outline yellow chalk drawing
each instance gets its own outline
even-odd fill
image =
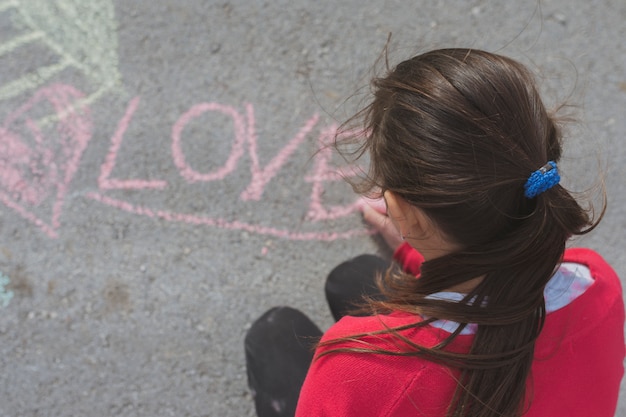
[[[71,67],[78,69],[97,86],[97,90],[74,106],[85,105],[95,100],[110,89],[121,88],[121,78],[118,68],[118,46],[114,8],[111,0],[9,0],[0,3],[0,12],[15,10],[16,23],[30,30],[0,45],[0,56],[9,53],[22,46],[35,42],[41,42],[59,57],[58,62],[38,68],[31,72],[0,86],[0,100],[8,99],[39,87],[65,69]]]

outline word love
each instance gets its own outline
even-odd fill
[[[319,121],[319,117],[315,115],[305,122],[293,138],[264,166],[260,164],[258,153],[258,137],[256,133],[254,110],[253,106],[247,102],[244,115],[233,107],[217,103],[201,103],[193,106],[178,118],[172,127],[171,142],[171,152],[174,163],[182,177],[189,183],[207,183],[223,180],[235,170],[241,158],[247,150],[251,164],[250,168],[251,180],[240,196],[241,201],[257,201],[261,199],[266,186],[276,175],[294,153],[305,141]],[[127,201],[117,200],[100,193],[92,193],[88,196],[107,205],[132,213],[165,220],[237,230],[244,230],[249,232],[296,240],[332,240],[367,233],[362,229],[339,232],[300,232],[264,226],[243,221],[174,212],[135,205]],[[215,167],[206,172],[200,172],[188,164],[183,149],[185,128],[192,122],[212,112],[216,112],[231,119],[234,131],[230,151],[223,165]],[[341,180],[350,171],[333,169],[330,163],[332,152],[327,146],[334,137],[336,130],[336,125],[322,129],[317,141],[320,149],[315,155],[312,172],[303,179],[311,185],[310,203],[307,215],[307,221],[333,220],[349,215],[358,209],[359,201],[347,205],[326,207],[322,202],[325,183]],[[165,189],[169,182],[162,180],[117,179],[111,178],[125,134],[139,106],[140,98],[131,100],[112,138],[109,152],[102,166],[98,180],[100,190],[114,190]]]
[[[84,95],[71,86],[56,84],[42,89],[29,101],[6,119],[0,132],[0,201],[39,227],[50,237],[56,237],[64,198],[93,130],[90,110],[85,106],[73,106]],[[201,103],[193,106],[178,118],[171,129],[171,158],[181,177],[189,184],[207,184],[223,180],[235,170],[246,152],[250,163],[250,180],[239,195],[241,201],[253,202],[261,200],[267,186],[311,134],[319,122],[318,115],[312,116],[272,159],[262,165],[258,153],[258,139],[253,105],[246,103],[242,112],[231,106],[216,103]],[[314,154],[311,171],[302,179],[310,185],[309,207],[306,217],[308,224],[316,223],[314,231],[304,232],[300,223],[297,230],[267,226],[256,222],[229,219],[136,204],[129,200],[131,193],[123,193],[124,199],[114,198],[115,190],[152,190],[165,193],[171,183],[166,179],[117,178],[114,174],[118,159],[124,160],[120,153],[126,133],[140,105],[140,98],[136,97],[130,101],[111,139],[109,148],[97,178],[98,192],[87,193],[88,197],[110,207],[138,215],[174,222],[237,230],[295,240],[333,240],[369,233],[362,228],[343,231],[320,231],[320,221],[335,220],[349,215],[358,209],[359,201],[343,205],[327,206],[322,203],[326,183],[339,181],[345,175],[353,175],[354,167],[334,168],[331,162],[332,154],[327,145],[335,136],[336,126],[320,128],[317,140],[320,150]],[[201,171],[190,164],[183,150],[185,141],[190,139],[188,125],[202,119],[214,112],[231,119],[233,130],[228,156],[222,164]],[[43,132],[29,115],[38,106],[51,104],[58,120],[56,131]],[[50,204],[42,204],[50,199],[55,200]]]

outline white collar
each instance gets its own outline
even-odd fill
[[[581,295],[593,284],[594,280],[591,275],[589,268],[584,265],[575,263],[562,263],[547,284],[544,290],[544,296],[547,314],[554,312],[568,305]],[[456,302],[460,302],[465,296],[465,294],[456,292],[446,292],[444,291],[431,294],[425,298]],[[446,320],[438,320],[430,323],[430,325],[444,330],[448,332],[452,333],[460,326],[457,322]],[[476,333],[477,325],[470,323],[461,331],[460,335],[467,335]]]

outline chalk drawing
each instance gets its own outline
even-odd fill
[[[3,307],[7,307],[14,295],[13,291],[5,289],[10,282],[9,278],[0,272],[0,303]]]
[[[263,192],[265,186],[277,173],[287,160],[293,153],[304,141],[306,137],[317,123],[320,117],[317,114],[313,115],[291,141],[261,170],[257,152],[257,137],[255,129],[255,124],[254,113],[252,105],[248,103],[246,106],[248,125],[248,138],[250,158],[252,162],[251,167],[252,180],[248,187],[242,193],[240,197],[243,200],[259,200]]]
[[[130,213],[146,216],[150,218],[195,225],[209,226],[231,230],[245,231],[256,234],[271,236],[284,239],[303,241],[308,240],[331,241],[339,239],[344,239],[373,234],[373,230],[367,230],[362,228],[350,230],[342,232],[299,232],[252,224],[235,220],[231,221],[224,219],[172,212],[164,210],[155,210],[145,207],[137,205],[121,200],[108,197],[98,193],[88,193],[88,197],[107,205]]]
[[[242,201],[259,201],[266,186],[275,176],[299,146],[303,144],[307,136],[319,121],[317,113],[309,118],[295,135],[263,168],[260,164],[257,151],[258,138],[256,132],[253,104],[245,103],[245,117],[234,107],[213,102],[196,104],[178,118],[172,129],[172,159],[180,175],[190,183],[207,182],[222,180],[234,171],[247,146],[251,164],[251,181],[240,195]],[[259,225],[237,220],[233,221],[214,217],[174,212],[166,210],[138,205],[118,198],[111,197],[100,193],[88,193],[88,197],[108,206],[130,213],[168,221],[221,228],[231,230],[238,230],[292,240],[321,240],[326,241],[368,234],[370,232],[361,228],[342,232],[298,232]],[[206,172],[199,172],[188,164],[182,149],[183,134],[187,124],[209,112],[218,112],[232,119],[234,135],[229,155],[223,165]],[[329,149],[325,148],[317,155],[313,175],[306,178],[307,182],[312,182],[311,209],[315,214],[309,220],[329,220],[347,216],[358,210],[360,206],[358,200],[346,206],[334,206],[326,210],[320,201],[323,190],[323,182],[340,180],[347,173],[352,174],[353,167],[341,170],[331,168],[328,163],[330,158]],[[107,157],[101,167],[98,183],[101,191],[117,189],[137,190],[144,189],[163,189],[167,187],[167,181],[133,180],[118,180],[110,179],[120,148],[123,136],[139,104],[139,97],[132,99],[113,136]],[[325,144],[333,137],[336,125],[322,130],[318,143]]]
[[[309,209],[307,216],[310,220],[314,221],[331,220],[346,216],[360,209],[361,204],[358,200],[351,204],[343,206],[333,206],[326,208],[322,203],[322,196],[324,193],[324,182],[331,182],[343,180],[344,178],[354,176],[361,172],[361,168],[354,166],[345,167],[341,169],[337,168],[332,168],[329,164],[332,157],[332,150],[329,145],[334,141],[338,126],[332,125],[322,131],[318,139],[319,149],[315,155],[314,162],[313,173],[305,177],[305,181],[312,183],[312,190]],[[344,132],[343,135],[350,135],[354,132]]]
[[[0,201],[39,228],[52,239],[57,236],[64,200],[83,153],[92,135],[93,126],[89,107],[92,102],[113,88],[121,88],[116,25],[112,0],[0,0],[0,13],[10,13],[20,33],[0,45],[0,57],[32,44],[42,45],[52,51],[57,59],[0,86],[0,100],[7,100],[28,94],[33,96],[8,116],[0,127]],[[183,178],[190,183],[204,183],[223,180],[236,169],[239,161],[247,150],[250,163],[250,182],[239,196],[242,201],[260,201],[266,187],[309,136],[320,120],[317,113],[307,119],[291,139],[263,167],[258,154],[258,142],[254,106],[245,102],[243,112],[231,106],[215,103],[201,103],[193,106],[176,121],[171,130],[171,151],[174,164]],[[363,228],[339,232],[302,232],[213,217],[180,213],[133,204],[104,194],[118,190],[161,192],[168,189],[168,181],[160,179],[118,179],[113,175],[126,132],[140,104],[140,97],[134,97],[129,103],[114,132],[97,180],[99,192],[88,193],[88,197],[108,206],[134,214],[175,222],[237,230],[294,240],[322,240],[327,241],[371,233]],[[230,153],[222,165],[208,169],[193,168],[186,160],[182,147],[186,126],[210,112],[217,112],[232,119],[233,135]],[[323,206],[324,183],[338,180],[355,167],[340,169],[331,168],[329,151],[324,149],[316,155],[312,174],[303,179],[312,186],[308,221],[334,220],[351,214],[359,208],[357,202],[343,206]],[[68,85],[60,84],[46,85],[68,68],[78,70],[96,86],[97,90],[87,95]],[[336,127],[323,128],[318,141],[322,143],[334,134]]]
[[[0,129],[0,201],[39,227],[50,237],[56,237],[64,199],[71,181],[78,167],[82,154],[92,136],[92,122],[89,108],[76,109],[68,111],[74,102],[83,98],[84,94],[71,86],[60,84],[55,84],[40,89],[24,104],[7,116]],[[51,106],[56,114],[62,114],[54,129],[44,130],[28,116],[41,106]]]
[[[180,117],[175,123],[172,129],[172,153],[175,164],[184,178],[191,183],[196,182],[207,182],[222,179],[235,169],[238,161],[244,151],[244,144],[246,137],[245,123],[243,118],[237,110],[233,107],[216,103],[201,103],[194,106]],[[184,128],[190,121],[209,111],[216,111],[231,117],[233,121],[234,133],[234,140],[232,148],[228,158],[223,166],[211,172],[203,174],[196,171],[187,164],[181,146],[181,136]]]
[[[44,37],[46,35],[40,31],[34,31],[23,35],[19,35],[3,44],[0,44],[0,56],[9,53],[22,46],[38,40]]]
[[[258,138],[256,133],[254,109],[251,103],[245,103],[246,115],[245,119],[235,108],[217,103],[202,103],[194,106],[180,117],[174,125],[172,131],[172,153],[174,161],[182,176],[190,182],[206,182],[223,179],[235,169],[240,158],[244,153],[244,145],[247,141],[249,154],[251,161],[251,182],[239,197],[244,201],[251,200],[255,201],[260,199],[267,184],[273,178],[288,159],[305,140],[320,118],[317,114],[312,116],[299,131],[264,168],[261,168],[258,156],[257,147]],[[181,146],[181,135],[186,125],[192,120],[209,111],[217,111],[232,118],[234,130],[234,140],[229,156],[223,166],[208,173],[199,173],[187,164]]]
[[[89,105],[78,109],[72,104],[83,99],[85,95],[72,86],[60,84],[39,88],[29,100],[7,116],[0,128],[0,201],[37,226],[51,238],[57,237],[64,200],[83,153],[92,135],[93,128]],[[190,182],[204,182],[222,180],[235,169],[239,160],[247,148],[250,157],[251,177],[250,183],[240,195],[241,200],[258,201],[269,183],[308,136],[320,119],[316,114],[306,120],[302,127],[263,168],[257,154],[258,139],[255,128],[254,108],[250,103],[245,104],[246,117],[233,107],[215,103],[202,103],[193,106],[178,119],[172,129],[172,158],[181,175]],[[113,134],[108,152],[100,168],[98,179],[99,192],[88,193],[87,197],[106,205],[130,213],[166,221],[236,230],[291,240],[312,240],[331,241],[372,233],[362,228],[338,232],[315,231],[305,232],[278,228],[237,220],[228,220],[208,215],[188,214],[139,205],[103,194],[112,190],[146,190],[154,193],[167,189],[168,182],[163,180],[130,179],[122,180],[112,177],[125,133],[140,103],[140,97],[135,97],[130,101]],[[234,126],[234,136],[230,153],[224,165],[207,173],[201,173],[188,166],[181,147],[183,129],[192,120],[209,111],[219,112],[231,118]],[[326,209],[322,204],[323,182],[338,180],[356,168],[348,167],[342,170],[330,167],[330,149],[324,147],[316,156],[312,175],[306,177],[304,181],[312,183],[310,220],[334,220],[359,210],[358,202],[343,206],[332,206]],[[49,111],[48,106],[59,118],[54,126],[41,126],[33,120],[34,115]],[[336,125],[321,130],[318,143],[325,144],[333,137]]]
[[[97,91],[82,99],[80,103],[73,103],[64,111],[73,111],[73,107],[79,107],[90,103],[112,88],[121,86],[117,53],[118,46],[113,4],[111,0],[13,0],[0,3],[0,11],[15,10],[21,26],[26,26],[30,30],[0,45],[0,55],[9,53],[22,46],[35,42],[40,42],[59,56],[59,62],[42,67],[0,86],[0,100],[8,99],[35,89],[45,84],[57,74],[69,67],[74,67],[91,79],[98,87]],[[56,114],[57,119],[62,115]]]
[[[140,99],[137,97],[130,102],[124,115],[118,124],[117,128],[112,138],[110,148],[105,160],[101,167],[101,171],[98,180],[99,188],[104,190],[113,189],[161,189],[167,187],[167,182],[158,180],[148,181],[150,180],[118,180],[109,178],[115,166],[117,157],[124,135],[133,116],[139,104]]]

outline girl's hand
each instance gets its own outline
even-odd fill
[[[387,215],[386,212],[386,207],[382,201],[382,204],[378,201],[374,203],[364,201],[360,208],[363,214],[364,220],[374,228],[378,232],[379,232],[392,251],[395,251],[403,242],[401,235]]]

